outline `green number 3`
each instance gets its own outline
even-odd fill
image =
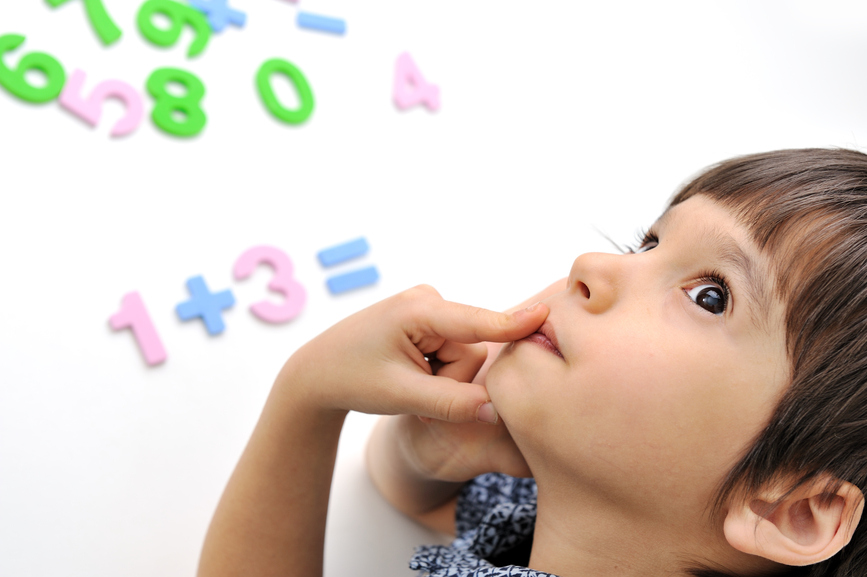
[[[161,68],[154,71],[147,80],[146,87],[155,100],[155,104],[152,114],[152,120],[159,128],[168,133],[176,136],[189,137],[197,135],[205,126],[207,118],[200,105],[205,93],[205,87],[199,78],[189,72],[174,68]],[[180,97],[169,93],[167,88],[170,83],[179,84],[185,91],[185,95]]]
[[[32,52],[22,57],[14,70],[7,68],[2,58],[4,54],[17,48],[25,41],[25,37],[17,34],[7,34],[0,37],[0,84],[11,93],[21,99],[33,103],[44,103],[55,99],[61,93],[66,81],[66,74],[61,64],[53,56],[40,52]],[[29,83],[24,75],[31,70],[38,70],[44,74],[46,81],[45,86],[35,86]]]

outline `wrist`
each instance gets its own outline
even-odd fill
[[[303,348],[290,357],[284,364],[275,380],[272,393],[281,403],[290,403],[298,410],[312,415],[317,414],[325,418],[332,417],[341,421],[345,418],[349,411],[335,402],[337,395],[330,393],[326,375],[321,373],[314,363],[307,362],[303,356]]]

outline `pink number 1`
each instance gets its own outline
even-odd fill
[[[125,116],[116,122],[110,136],[124,136],[134,131],[139,125],[143,115],[143,107],[140,94],[130,85],[118,80],[109,80],[99,83],[93,90],[86,101],[80,94],[86,78],[86,73],[80,70],[76,70],[68,79],[65,87],[59,98],[60,104],[65,108],[92,126],[96,126],[99,122],[102,112],[102,105],[104,100],[111,97],[117,98],[125,104],[127,110]]]
[[[126,328],[130,328],[139,347],[148,365],[156,365],[166,360],[167,354],[138,292],[132,292],[124,295],[120,310],[110,318],[110,325],[113,330],[120,330]]]
[[[274,275],[268,286],[270,290],[280,293],[285,297],[284,303],[279,305],[266,301],[261,301],[252,305],[250,309],[255,316],[264,321],[271,323],[281,323],[289,321],[300,313],[306,301],[306,292],[303,286],[293,278],[293,265],[290,258],[282,251],[276,248],[268,246],[258,246],[248,250],[239,257],[234,266],[234,276],[236,280],[242,280],[248,278],[260,263],[269,264],[274,270]]]

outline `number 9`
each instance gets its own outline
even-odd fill
[[[196,56],[204,50],[210,38],[212,29],[203,13],[190,6],[169,0],[148,0],[141,7],[137,16],[137,20],[140,31],[149,41],[159,46],[166,47],[173,46],[180,38],[184,24],[189,24],[195,33],[195,38],[188,50],[188,57]],[[153,24],[153,16],[158,13],[164,15],[169,19],[171,26],[167,29],[162,29]]]
[[[0,84],[11,93],[21,99],[33,103],[44,103],[55,99],[61,92],[66,81],[66,75],[62,65],[53,57],[43,52],[33,52],[23,56],[14,70],[9,69],[2,60],[4,54],[17,48],[25,41],[25,37],[17,34],[7,34],[0,37]],[[31,70],[38,70],[46,76],[46,84],[42,87],[34,86],[27,81],[25,74]]]

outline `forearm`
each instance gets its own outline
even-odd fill
[[[338,441],[346,412],[322,409],[295,388],[291,374],[284,370],[273,387],[254,432],[224,492],[206,536],[198,572],[199,577],[321,575],[327,506]]]
[[[422,468],[414,457],[406,431],[401,426],[401,419],[417,419],[416,416],[404,416],[383,417],[378,421],[368,442],[367,453],[367,468],[373,482],[382,495],[396,508],[407,515],[417,518],[442,506],[454,498],[464,483],[439,480]]]

